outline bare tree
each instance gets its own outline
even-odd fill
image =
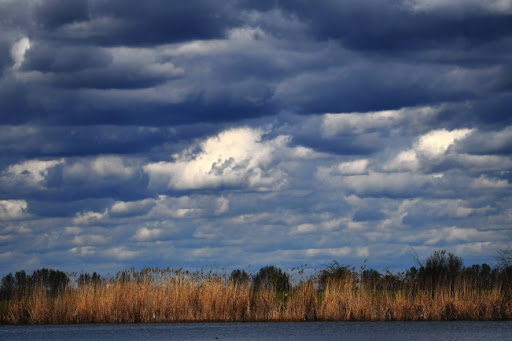
[[[498,255],[495,257],[497,261],[497,266],[502,269],[506,269],[512,267],[512,249],[509,247],[505,249],[497,249]]]

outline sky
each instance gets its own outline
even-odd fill
[[[462,257],[467,265],[495,262],[496,250],[512,247],[512,0],[377,0],[261,1],[239,0],[206,1],[110,0],[0,0],[0,274],[49,267],[62,270],[110,273],[133,267],[217,268],[257,270],[263,266],[322,268],[334,260],[342,264],[397,270],[414,266],[414,255],[425,257],[435,250],[446,250]]]

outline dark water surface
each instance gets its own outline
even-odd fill
[[[0,340],[84,340],[88,341],[103,340],[113,341],[122,340],[253,340],[280,340],[284,339],[303,340],[449,340],[512,340],[512,322],[464,322],[313,322],[287,323],[283,322],[273,323],[202,323],[150,324],[114,324],[76,325],[20,326],[0,326]]]

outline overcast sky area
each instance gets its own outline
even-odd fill
[[[512,0],[229,1],[33,0],[0,0],[0,274],[49,267],[67,271],[111,273],[132,267],[241,268],[253,271],[270,264],[287,269],[306,264],[308,268],[321,268],[332,261],[360,267],[367,258],[367,268],[404,270],[414,265],[414,250],[421,258],[443,248],[463,258],[466,265],[488,263],[494,266],[497,250],[512,246]]]

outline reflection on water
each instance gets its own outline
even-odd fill
[[[340,322],[268,323],[201,323],[153,324],[81,325],[33,326],[0,326],[0,340],[85,340],[89,341],[102,340],[116,341],[121,340],[277,340],[283,339],[308,340],[458,340],[512,340],[512,321],[502,322],[460,322]]]

